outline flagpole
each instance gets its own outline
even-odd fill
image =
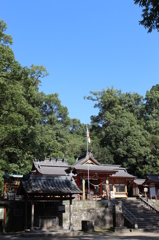
[[[88,163],[88,196],[89,198],[90,190],[89,177],[89,162]],[[88,127],[87,130],[87,158],[89,161],[88,157]]]
[[[88,129],[87,131],[87,159],[88,157]]]

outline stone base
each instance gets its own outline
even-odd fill
[[[42,229],[47,229],[51,228],[58,229],[59,224],[59,220],[58,217],[43,217],[39,218],[39,227]]]
[[[74,231],[72,224],[69,228],[70,231]]]
[[[128,227],[122,226],[124,227],[115,227],[114,230],[116,232],[124,232],[130,229],[126,228]]]

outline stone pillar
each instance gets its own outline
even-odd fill
[[[82,180],[83,192],[83,200],[85,200],[85,179]]]
[[[34,228],[34,203],[32,201],[31,206],[31,229],[33,232]]]
[[[4,234],[5,232],[5,225],[6,213],[6,207],[4,207],[4,218],[2,222],[3,232]]]
[[[72,231],[73,231],[72,218],[72,195],[70,195],[70,202],[69,209],[70,223],[69,230]]]
[[[117,228],[125,228],[124,225],[124,218],[122,210],[122,203],[120,200],[119,202],[116,206],[115,204],[115,210],[114,223],[114,227]]]

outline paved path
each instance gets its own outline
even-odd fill
[[[57,237],[55,233],[53,236],[46,235],[45,233],[45,236],[38,236],[38,234],[33,236],[23,235],[25,236],[17,235],[0,235],[0,240],[41,240],[46,240],[44,239],[51,240],[74,240],[98,240],[96,239],[103,240],[109,240],[107,239],[118,240],[122,239],[125,240],[159,240],[159,233],[154,233],[136,232],[130,232],[126,233],[99,233],[85,234],[81,236],[75,235],[77,236],[62,236],[64,235],[58,236]]]

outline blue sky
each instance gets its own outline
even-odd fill
[[[48,1],[40,0],[36,1],[30,0],[16,1],[11,1],[1,0],[0,7],[0,19],[3,19],[7,24],[8,28],[7,32],[13,37],[13,49],[16,59],[24,66],[29,66],[32,64],[45,66],[49,73],[48,77],[42,80],[42,86],[39,90],[49,94],[57,92],[62,105],[67,106],[70,118],[78,118],[82,123],[89,124],[91,115],[96,115],[98,111],[93,107],[94,103],[88,100],[84,100],[84,96],[89,96],[89,91],[100,91],[109,87],[122,90],[122,92],[137,92],[143,96],[154,85],[158,83],[159,43],[159,34],[156,30],[149,34],[140,24],[142,10],[138,5],[134,5],[133,0],[98,0],[46,0]]]

